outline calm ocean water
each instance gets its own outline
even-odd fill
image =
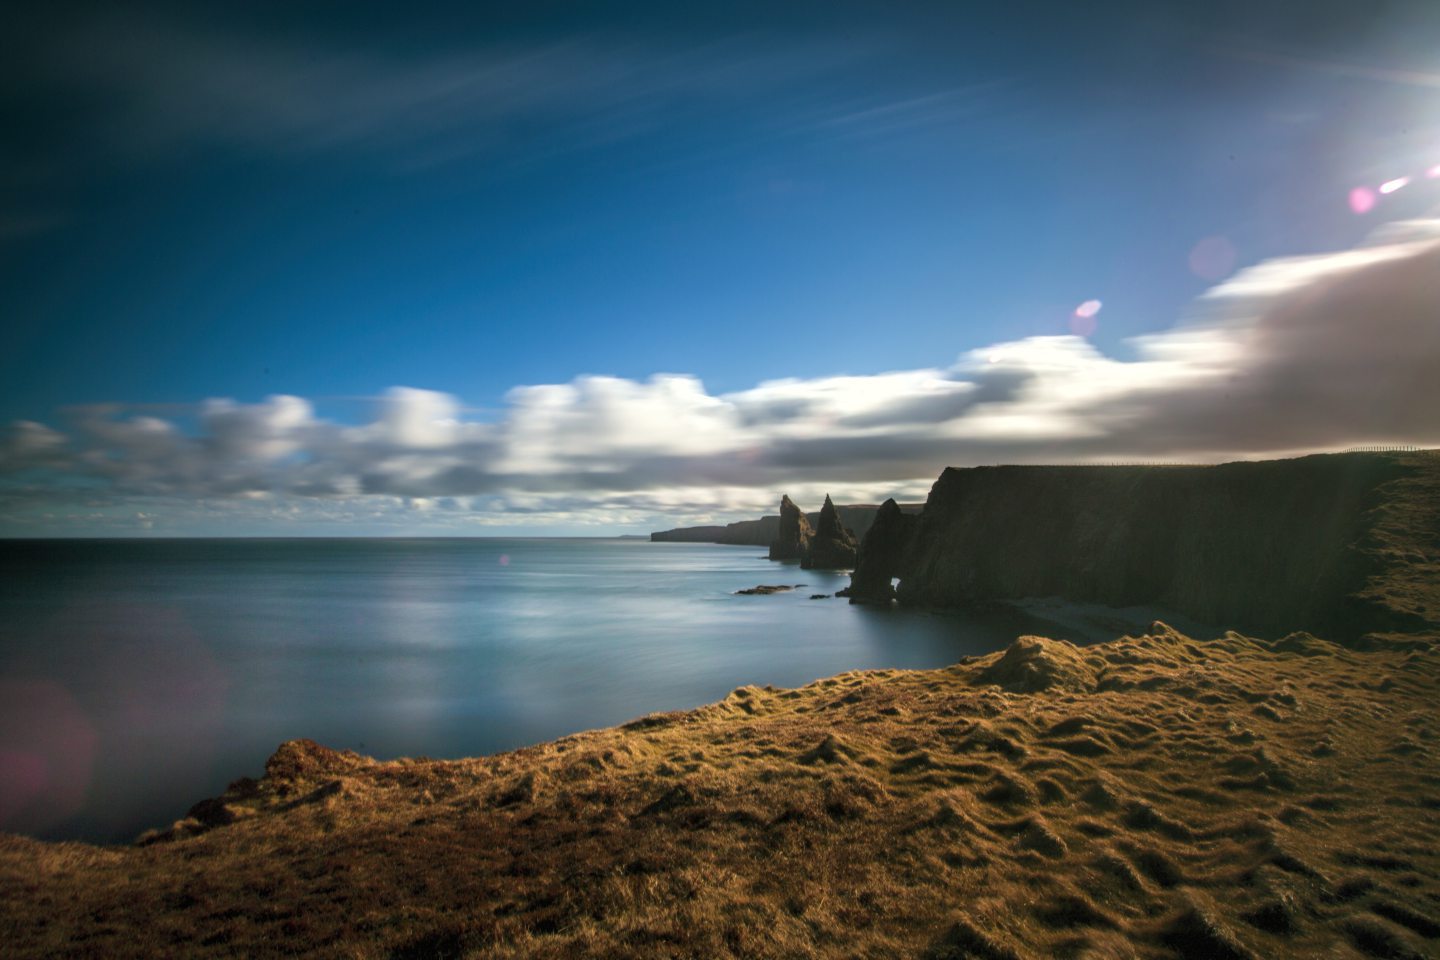
[[[853,607],[840,600],[809,600],[845,586],[849,577],[768,562],[762,548],[617,540],[351,539],[343,540],[178,540],[0,542],[0,829],[51,838],[127,841],[147,827],[167,824],[239,775],[259,776],[266,758],[282,740],[302,737],[380,757],[457,757],[504,750],[658,711],[699,706],[745,684],[792,686],[849,669],[939,666],[1002,646],[1035,623]],[[779,582],[806,585],[793,593],[736,597],[737,588]]]

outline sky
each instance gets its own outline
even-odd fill
[[[786,493],[804,503],[921,499],[943,467],[994,463],[1211,462],[1382,444],[1440,445],[1440,3],[1414,2],[1015,3],[515,4],[46,4],[8,13],[0,45],[0,500],[0,536],[435,535],[620,534],[757,516]]]

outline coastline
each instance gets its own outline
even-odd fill
[[[262,781],[238,782],[157,843],[124,849],[0,838],[0,878],[16,895],[1,907],[14,956],[193,954],[279,956],[298,948],[348,956],[745,955],[851,956],[856,947],[896,954],[1038,957],[1059,951],[1188,956],[1305,956],[1342,942],[1416,952],[1440,932],[1423,906],[1440,898],[1440,821],[1426,812],[1440,802],[1440,728],[1429,697],[1440,677],[1435,634],[1375,636],[1363,652],[1297,633],[1271,642],[1229,634],[1199,642],[1159,623],[1146,634],[1086,647],[1025,637],[1005,651],[937,670],[849,672],[792,690],[746,687],[699,710],[657,715],[488,758],[378,762],[297,740],[277,750]]]

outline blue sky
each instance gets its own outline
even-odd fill
[[[336,532],[606,532],[744,515],[787,489],[855,498],[920,492],[946,463],[1115,457],[1195,459],[1434,438],[1394,410],[1434,413],[1433,398],[1402,392],[1433,363],[1426,231],[1375,264],[1349,255],[1389,221],[1431,223],[1440,192],[1425,172],[1440,161],[1440,8],[1426,3],[1205,3],[1006,4],[376,5],[52,5],[16,15],[0,46],[6,143],[0,155],[0,421],[12,424],[0,458],[0,534]],[[1375,268],[1417,276],[1383,356],[1365,355],[1306,405],[1369,411],[1328,431],[1301,421],[1278,387],[1334,366],[1328,353],[1298,367],[1216,365],[1233,340],[1172,365],[1186,325],[1251,323],[1272,343],[1271,317],[1318,298],[1317,276],[1390,298],[1395,287],[1351,275]],[[1250,296],[1224,285],[1307,254],[1320,266]],[[1206,374],[1270,384],[1227,410],[1209,410]],[[1392,362],[1407,365],[1391,397],[1353,391]],[[1414,179],[1357,215],[1349,194],[1407,175]],[[1098,381],[1128,383],[1137,393],[1115,398]]]

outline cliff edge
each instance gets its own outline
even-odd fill
[[[1020,466],[947,468],[936,483],[903,551],[861,558],[857,576],[874,585],[898,576],[897,599],[904,604],[951,607],[1049,596],[1115,606],[1156,605],[1201,622],[1272,634],[1302,629],[1334,637],[1353,637],[1369,631],[1428,629],[1440,624],[1440,454],[1422,453],[1314,455],[1298,459],[1187,467]]]

